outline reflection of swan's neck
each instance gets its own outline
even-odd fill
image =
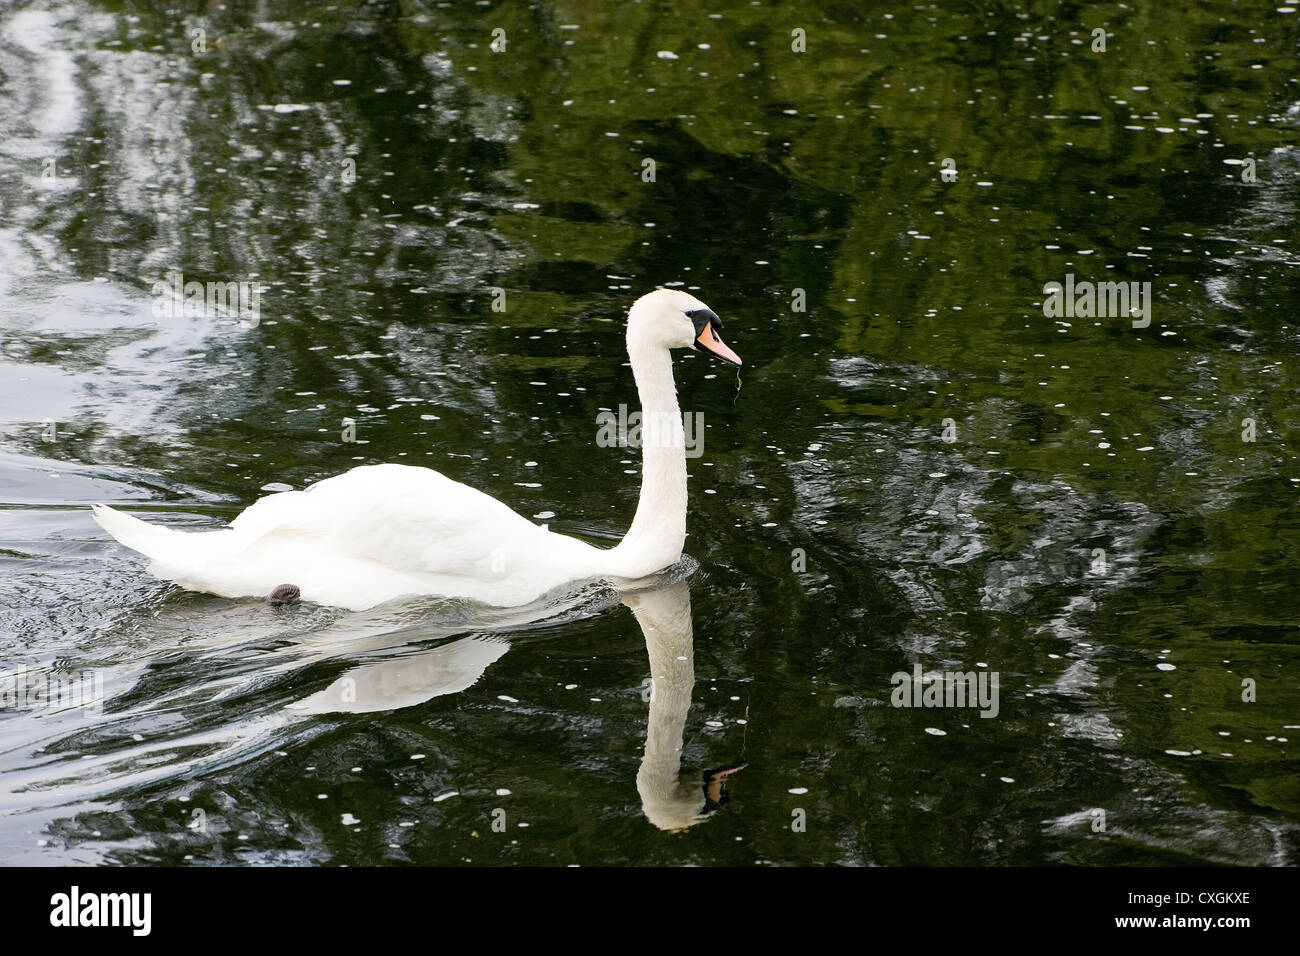
[[[650,665],[651,689],[645,751],[637,776],[637,784],[646,816],[654,825],[666,830],[683,829],[703,820],[705,801],[700,775],[680,773],[684,727],[690,707],[694,682],[692,621],[688,586],[682,582],[659,591],[641,592],[625,597],[624,601],[633,611],[644,633]]]
[[[641,339],[630,321],[628,339],[628,350],[641,404],[641,446],[643,463],[642,484],[637,511],[627,534],[611,554],[611,572],[628,577],[648,575],[672,564],[680,557],[686,531],[687,482],[684,431],[673,375],[671,355],[667,348]]]

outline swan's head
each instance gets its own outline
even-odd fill
[[[742,359],[723,342],[719,334],[722,326],[721,319],[700,300],[681,290],[660,288],[643,296],[634,303],[629,313],[628,326],[629,345],[646,345],[668,349],[693,347],[737,366],[742,366]]]

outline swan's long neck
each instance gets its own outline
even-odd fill
[[[642,484],[638,506],[632,524],[620,544],[610,552],[610,572],[627,577],[641,577],[661,570],[680,558],[686,533],[687,485],[684,429],[676,392],[670,352],[666,348],[643,341],[629,329],[628,350],[641,404],[642,418],[641,444],[643,463]]]

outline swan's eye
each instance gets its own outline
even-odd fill
[[[705,308],[689,311],[685,313],[693,322],[697,339],[704,331],[706,327],[710,326],[716,331],[720,331],[722,327],[722,320],[710,309]]]

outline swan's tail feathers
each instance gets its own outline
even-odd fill
[[[185,533],[152,524],[101,504],[96,504],[92,506],[93,515],[98,524],[121,544],[154,559],[163,559],[178,536]]]

